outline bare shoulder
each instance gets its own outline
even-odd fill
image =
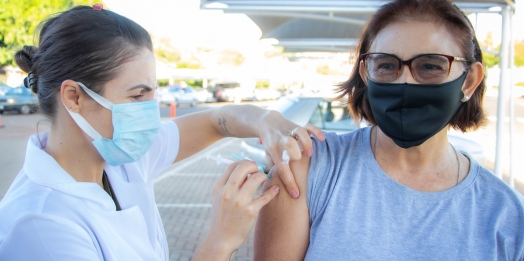
[[[300,191],[300,195],[298,199],[293,199],[284,191],[280,192],[277,196],[262,209],[258,218],[255,231],[255,256],[254,260],[303,260],[309,244],[309,214],[307,204],[307,184],[310,158],[304,156],[300,161],[290,162],[290,166]],[[284,186],[275,169],[272,169],[272,178],[264,184],[264,191],[274,185]]]

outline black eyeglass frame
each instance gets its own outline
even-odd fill
[[[363,61],[364,67],[369,78],[369,72],[367,71],[366,58],[370,55],[378,54],[383,55],[388,55],[393,57],[397,59],[399,63],[399,68],[395,77],[395,78],[390,81],[391,82],[395,81],[400,76],[403,69],[403,65],[407,65],[410,72],[413,78],[416,78],[413,72],[411,67],[412,61],[419,57],[429,55],[435,55],[442,56],[448,59],[449,64],[448,69],[447,76],[448,78],[451,70],[452,63],[455,61],[464,62],[468,64],[468,67],[464,71],[469,70],[469,66],[472,62],[462,57],[457,57],[443,54],[431,53],[420,54],[415,56],[408,60],[403,60],[394,54],[377,52],[372,52],[370,53],[365,53],[360,55],[359,61]]]

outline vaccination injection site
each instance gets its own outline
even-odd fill
[[[2,1],[0,11],[0,261],[51,260],[273,261],[308,260],[524,260],[524,51],[524,0],[166,0],[61,0]]]

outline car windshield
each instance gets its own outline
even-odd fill
[[[181,88],[179,87],[167,87],[168,92],[177,92],[181,91]]]
[[[351,131],[359,128],[359,126],[350,115],[348,108],[344,105],[338,102],[324,101],[320,101],[309,122],[324,130],[347,131]]]
[[[23,89],[21,88],[14,88],[6,92],[6,95],[19,95],[23,94]]]

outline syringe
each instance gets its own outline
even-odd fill
[[[228,166],[232,164],[234,161],[224,158],[219,154],[216,156],[209,154],[207,157],[207,159],[215,160],[217,164],[217,165],[221,165],[220,164]]]
[[[219,154],[216,156],[209,154],[207,157],[207,159],[215,160],[218,166],[219,165],[224,165],[228,166],[235,162],[234,161],[227,159],[223,157]],[[259,164],[255,162],[259,171],[260,172],[264,173],[264,166]],[[245,160],[243,159],[251,160],[247,158],[243,158],[235,154],[233,154],[235,158],[236,158],[240,160]],[[266,174],[268,178],[270,178],[270,174]]]

